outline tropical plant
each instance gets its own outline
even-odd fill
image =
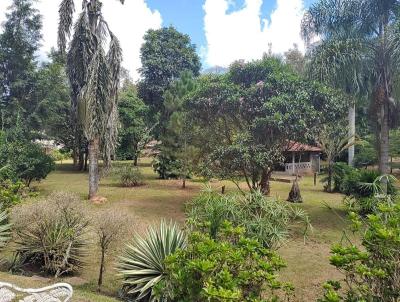
[[[186,236],[184,232],[179,229],[178,225],[171,222],[168,224],[163,220],[158,228],[150,227],[145,237],[136,235],[132,243],[127,245],[124,254],[120,257],[118,267],[119,275],[124,279],[123,291],[128,297],[132,297],[136,301],[145,300],[156,301],[153,290],[155,286],[165,278],[166,269],[164,260],[179,249],[184,249],[186,246]]]
[[[143,185],[144,181],[144,178],[142,174],[138,168],[136,167],[125,166],[125,167],[121,169],[120,174],[120,179],[122,186],[127,187],[134,187],[138,186]]]
[[[72,108],[73,115],[72,120],[75,132],[83,133],[88,142],[89,170],[89,199],[95,198],[98,190],[99,180],[99,172],[98,159],[101,151],[105,164],[106,169],[110,167],[112,154],[113,155],[118,137],[117,128],[118,121],[117,98],[122,57],[122,51],[118,39],[111,31],[102,14],[102,2],[98,0],[82,0],[82,11],[79,16],[74,27],[74,31],[67,55],[67,72],[71,88]],[[73,24],[74,0],[62,0],[59,11],[60,17],[58,36],[58,45],[60,50],[64,55]],[[124,0],[119,0],[123,4]]]
[[[212,238],[207,234],[195,232],[190,235],[187,248],[176,251],[166,259],[166,278],[157,284],[155,292],[158,301],[213,301],[217,302],[230,301],[258,301],[262,302],[273,301],[289,301],[293,289],[292,285],[278,280],[278,271],[286,265],[276,253],[264,248],[258,240],[247,238],[245,229],[241,227],[233,227],[229,222],[224,222],[216,238]]]
[[[366,168],[369,166],[377,165],[378,161],[376,150],[373,145],[370,141],[369,138],[365,138],[367,139],[362,140],[357,144],[356,148],[356,152],[354,160],[354,166],[358,168],[362,168],[362,167]]]
[[[34,203],[24,204],[14,208],[12,212],[12,220],[16,234],[15,245],[15,251],[21,265],[28,265],[36,268],[53,275],[57,278],[62,275],[76,272],[82,267],[84,258],[87,254],[88,248],[88,241],[87,236],[89,220],[86,216],[86,211],[79,197],[70,193],[56,192],[51,194],[47,197]]]
[[[322,126],[317,139],[323,151],[327,157],[327,172],[326,185],[324,189],[328,192],[333,192],[333,187],[332,189],[334,163],[338,156],[344,151],[348,149],[355,144],[355,140],[349,140],[346,128],[341,125],[340,121],[336,121],[335,125],[331,124],[327,124]]]
[[[325,291],[323,298],[319,299],[320,302],[331,302],[376,301],[392,302],[400,300],[400,285],[398,281],[398,274],[400,270],[400,242],[398,239],[400,235],[399,225],[400,223],[400,204],[396,199],[395,201],[389,196],[384,197],[386,198],[381,199],[374,212],[366,217],[360,216],[354,213],[350,213],[350,217],[353,223],[353,231],[357,231],[361,235],[362,247],[350,242],[349,244],[343,243],[333,246],[332,251],[331,264],[344,274],[344,281],[329,281],[324,285]]]
[[[246,226],[246,235],[250,237],[255,238],[266,247],[273,249],[278,248],[290,235],[289,228],[299,222],[304,225],[304,235],[310,226],[309,218],[306,212],[298,207],[289,204],[285,202],[264,196],[261,192],[255,192],[251,194],[244,195],[237,195],[219,194],[207,188],[197,197],[187,204],[186,212],[188,217],[188,225],[191,230],[199,230],[209,234],[212,238],[216,238],[218,232],[222,226],[224,221],[228,221],[232,222],[234,226]]]
[[[320,41],[315,50],[316,61],[320,60],[322,64],[311,64],[315,72],[330,77],[334,75],[334,83],[338,84],[351,93],[361,87],[365,89],[370,88],[368,92],[372,97],[372,110],[376,115],[374,119],[379,153],[379,171],[381,175],[389,173],[389,118],[392,105],[396,96],[395,79],[400,67],[400,59],[399,19],[398,10],[400,5],[398,0],[346,0],[342,1],[330,0],[320,0],[311,6],[306,13],[303,20],[303,35],[309,43],[317,35]],[[322,66],[323,72],[317,66]]]
[[[2,209],[1,210],[2,207],[0,206],[0,249],[4,248],[8,241],[10,240],[11,236],[11,226],[12,226],[9,222],[9,216],[7,211]]]
[[[28,192],[26,187],[21,181],[13,182],[10,180],[3,180],[1,181],[0,182],[0,203],[2,207],[7,209],[15,205],[19,204],[22,200],[22,198],[26,196]]]

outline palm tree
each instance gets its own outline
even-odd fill
[[[399,16],[400,0],[320,0],[307,11],[304,17],[302,27],[303,36],[309,42],[316,37],[320,38],[319,46],[316,46],[315,52],[319,53],[327,62],[337,64],[336,68],[330,69],[329,64],[326,64],[324,73],[339,81],[341,87],[348,88],[347,92],[353,93],[359,84],[365,80],[368,85],[369,93],[372,97],[372,102],[375,108],[376,116],[376,132],[378,144],[379,170],[381,174],[389,174],[389,123],[390,105],[393,101],[393,89],[395,76],[400,66],[400,21]]]
[[[114,151],[117,138],[117,96],[122,57],[122,51],[118,40],[111,31],[102,14],[102,2],[98,0],[82,0],[82,10],[74,26],[74,30],[67,54],[67,71],[71,88],[71,107],[74,119],[72,122],[77,134],[83,133],[88,142],[89,162],[89,199],[95,198],[98,190],[99,178],[98,158],[101,152],[107,169],[110,165],[112,155]],[[66,53],[67,41],[72,31],[74,8],[74,0],[62,0],[59,9],[60,17],[58,35],[58,45],[62,54]],[[125,0],[119,0],[122,4]]]

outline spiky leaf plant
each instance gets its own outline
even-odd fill
[[[73,115],[72,122],[75,134],[76,147],[80,148],[79,144],[83,135],[88,142],[89,158],[89,198],[94,199],[97,193],[99,181],[98,159],[101,153],[107,170],[110,166],[111,160],[116,146],[118,117],[117,112],[117,96],[122,57],[122,52],[119,41],[111,31],[102,14],[102,0],[82,0],[82,11],[74,26],[74,30],[67,54],[67,71],[71,88],[71,107]],[[61,53],[65,54],[67,47],[67,41],[71,34],[75,5],[74,0],[62,0],[59,9],[60,19],[58,37],[58,44]],[[123,0],[118,0],[123,4]]]
[[[8,216],[7,211],[5,211],[1,210],[2,209],[2,205],[0,205],[0,244],[0,249],[4,247],[10,238],[10,234],[11,224],[8,223]]]
[[[119,273],[124,280],[124,292],[129,296],[133,297],[135,301],[139,301],[143,300],[156,301],[152,292],[155,285],[162,281],[165,275],[165,268],[164,261],[166,257],[172,254],[179,249],[184,249],[186,246],[186,234],[179,228],[177,224],[171,222],[168,224],[164,221],[162,221],[159,228],[150,227],[144,237],[137,235],[134,239],[132,243],[127,245],[124,255],[120,257],[118,267]]]

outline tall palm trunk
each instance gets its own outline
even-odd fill
[[[355,103],[352,103],[349,108],[348,116],[349,126],[349,140],[348,157],[348,162],[349,166],[353,166],[354,165],[355,147],[354,145],[356,132],[356,124],[355,126],[356,118],[356,114]]]
[[[89,142],[88,150],[89,156],[89,199],[91,200],[96,197],[98,191],[99,181],[99,169],[98,165],[99,145],[99,138],[96,138],[90,141]]]
[[[380,116],[381,122],[380,129],[380,133],[379,156],[379,171],[383,176],[383,174],[387,174],[390,172],[389,163],[389,129],[388,104],[385,100],[380,106]]]

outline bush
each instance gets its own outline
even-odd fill
[[[186,235],[180,230],[176,224],[162,222],[159,229],[149,228],[145,238],[137,235],[133,242],[127,245],[124,255],[120,258],[118,266],[119,273],[124,280],[123,291],[127,297],[132,297],[137,301],[142,299],[146,301],[154,298],[153,287],[165,277],[165,258],[179,249],[185,248],[186,244]]]
[[[11,228],[11,224],[9,224],[8,214],[6,210],[4,210],[0,209],[0,249],[4,248],[5,244],[6,245],[10,238],[11,232],[10,233]]]
[[[268,197],[259,192],[245,195],[225,195],[216,193],[209,189],[206,189],[196,198],[187,204],[188,226],[195,230],[199,230],[210,234],[211,238],[215,238],[224,220],[232,222],[234,226],[246,226],[247,236],[256,238],[266,247],[275,249],[289,237],[289,228],[298,222],[304,224],[304,233],[310,225],[308,216],[302,209],[284,202]]]
[[[367,141],[363,141],[362,143],[357,145],[356,148],[356,153],[354,159],[354,163],[355,167],[360,168],[364,167],[364,168],[375,165],[378,161],[376,149],[374,147],[371,143]]]
[[[344,274],[346,284],[342,287],[341,282],[335,281],[328,281],[325,285],[325,293],[323,298],[318,301],[323,302],[335,302],[344,301],[348,302],[359,301],[399,301],[400,297],[400,284],[398,278],[400,270],[400,206],[399,202],[393,202],[388,195],[385,200],[379,202],[374,213],[364,218],[354,213],[350,214],[353,224],[354,231],[358,231],[362,239],[362,247],[356,245],[351,243],[347,245],[340,244],[336,245],[332,248],[332,256],[330,260],[331,264]]]
[[[126,166],[120,170],[120,179],[122,186],[127,187],[134,187],[139,186],[144,184],[143,179],[144,181],[144,178],[142,174],[138,168],[134,167],[128,167]]]
[[[21,264],[33,266],[49,274],[52,274],[58,277],[64,274],[75,272],[81,268],[83,263],[83,257],[86,255],[88,243],[86,235],[88,230],[89,221],[86,217],[86,212],[82,202],[77,196],[67,193],[58,192],[52,194],[48,197],[39,201],[14,208],[13,213],[13,221],[16,232],[16,252],[20,259]]]
[[[23,142],[19,142],[5,143],[0,145],[0,168],[0,174],[3,179],[22,180],[28,187],[33,180],[39,181],[47,177],[50,172],[54,170],[55,166],[53,159],[43,151],[39,145],[28,141]]]
[[[5,208],[9,208],[20,203],[21,202],[23,197],[27,196],[29,192],[28,191],[26,187],[21,181],[13,182],[10,180],[5,180],[1,181],[0,179],[0,204]]]
[[[286,265],[277,254],[265,248],[256,240],[246,237],[244,228],[238,227],[234,228],[230,223],[224,222],[215,240],[208,235],[196,232],[192,233],[189,239],[188,247],[177,251],[166,259],[166,278],[157,285],[155,290],[158,301],[239,301],[280,301],[280,297],[286,296],[282,301],[287,301],[293,288],[290,284],[279,282],[277,272]]]
[[[178,179],[180,174],[181,166],[180,162],[176,159],[165,155],[161,153],[157,155],[157,156],[153,163],[153,168],[156,173],[158,173],[160,179]]]

